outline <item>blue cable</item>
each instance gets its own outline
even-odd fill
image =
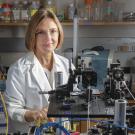
[[[41,135],[42,130],[45,128],[54,127],[58,128],[64,132],[65,134],[66,135],[70,135],[70,134],[64,127],[57,123],[53,122],[47,122],[49,123],[42,124],[40,127],[36,128],[35,135]]]
[[[43,124],[39,127],[36,128],[35,135],[41,135],[41,134],[42,131],[45,127],[46,129],[50,127],[54,127],[58,128],[66,134],[64,135],[70,135],[70,133],[66,130],[68,129],[66,129],[58,123],[54,122],[50,122]],[[108,124],[112,125],[113,123],[107,121],[99,120],[89,120],[92,122],[99,122]],[[87,120],[87,118],[73,118],[75,119],[71,119],[74,120]],[[135,128],[131,128],[127,127],[127,130],[134,131],[135,131]],[[119,127],[123,128],[124,126],[117,125],[117,127]],[[67,121],[70,121],[68,120],[64,120],[66,121],[61,121],[60,123]]]

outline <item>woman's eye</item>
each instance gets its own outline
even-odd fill
[[[37,32],[36,35],[43,35],[45,33],[41,31],[39,32]]]
[[[58,30],[54,29],[50,29],[46,31],[40,31],[36,32],[36,36],[47,36],[47,34],[51,34],[49,35],[54,36],[58,33]]]
[[[57,33],[57,30],[53,29],[49,31],[53,34]]]

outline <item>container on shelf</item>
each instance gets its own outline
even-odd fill
[[[113,0],[105,0],[104,3],[103,17],[103,20],[107,22],[112,22],[114,19],[114,5]]]
[[[39,0],[36,0],[32,1],[31,5],[29,11],[30,9],[29,13],[30,11],[30,17],[31,17],[36,13],[40,6]]]
[[[75,6],[74,8],[74,3],[69,3],[68,8],[68,20],[73,20],[74,16]]]
[[[128,45],[120,45],[122,46],[118,46],[117,50],[121,52],[128,52],[130,50]]]
[[[28,21],[30,19],[29,10],[29,4],[27,0],[25,0],[23,1],[22,2],[21,15],[20,14],[21,18],[21,21]]]
[[[13,21],[17,22],[21,20],[21,9],[19,5],[19,1],[17,0],[15,0],[13,4],[12,11],[12,21]]]
[[[126,21],[135,21],[135,11],[130,11],[132,12],[123,12],[123,20]]]
[[[92,5],[94,1],[92,0],[85,0],[85,16],[86,20],[93,21],[93,16],[92,9]]]
[[[103,19],[103,1],[101,0],[95,0],[93,3],[92,7],[92,11],[93,15],[92,14],[93,18],[93,21],[102,21]]]
[[[57,16],[59,20],[60,22],[61,20],[61,22],[65,20],[65,15],[64,10],[59,10],[61,11],[57,12]]]
[[[56,14],[57,14],[56,3],[55,5],[55,0],[47,0],[45,3],[45,8],[46,8],[52,11]]]
[[[114,11],[113,9],[114,13],[113,11],[114,19],[114,21],[119,21],[119,22],[123,21],[123,13],[125,5],[125,3],[120,1],[114,1]]]
[[[3,20],[3,10],[4,12],[2,5],[3,5],[3,1],[0,0],[0,20]]]
[[[4,3],[2,4],[3,14],[2,12],[3,17],[3,21],[8,22],[12,21],[11,20],[12,10],[11,12],[12,5],[8,3]]]

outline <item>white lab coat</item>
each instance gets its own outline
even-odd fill
[[[24,113],[25,113],[27,109],[39,109],[43,107],[47,107],[49,103],[48,100],[49,95],[44,94],[44,95],[39,94],[39,91],[47,91],[52,90],[52,89],[45,74],[45,72],[43,68],[36,57],[33,52],[29,52],[28,54],[23,57],[19,59],[16,63],[12,65],[9,69],[7,77],[6,86],[5,98],[9,115],[9,117],[13,120],[10,120],[9,126],[13,126],[10,132],[17,132],[19,131],[27,133],[29,128],[29,124],[25,121],[24,117]],[[61,71],[63,74],[63,78],[64,84],[66,84],[68,80],[69,72],[69,63],[68,59],[54,53],[53,52],[55,64],[53,68],[54,72]]]

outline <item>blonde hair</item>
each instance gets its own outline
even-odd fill
[[[35,50],[36,40],[36,31],[39,23],[45,18],[49,18],[53,19],[57,26],[59,31],[59,35],[58,44],[56,48],[60,48],[62,45],[64,37],[63,29],[61,24],[60,22],[54,13],[48,9],[39,9],[32,17],[29,23],[26,33],[25,40],[25,44],[26,48],[30,51],[34,51]]]

